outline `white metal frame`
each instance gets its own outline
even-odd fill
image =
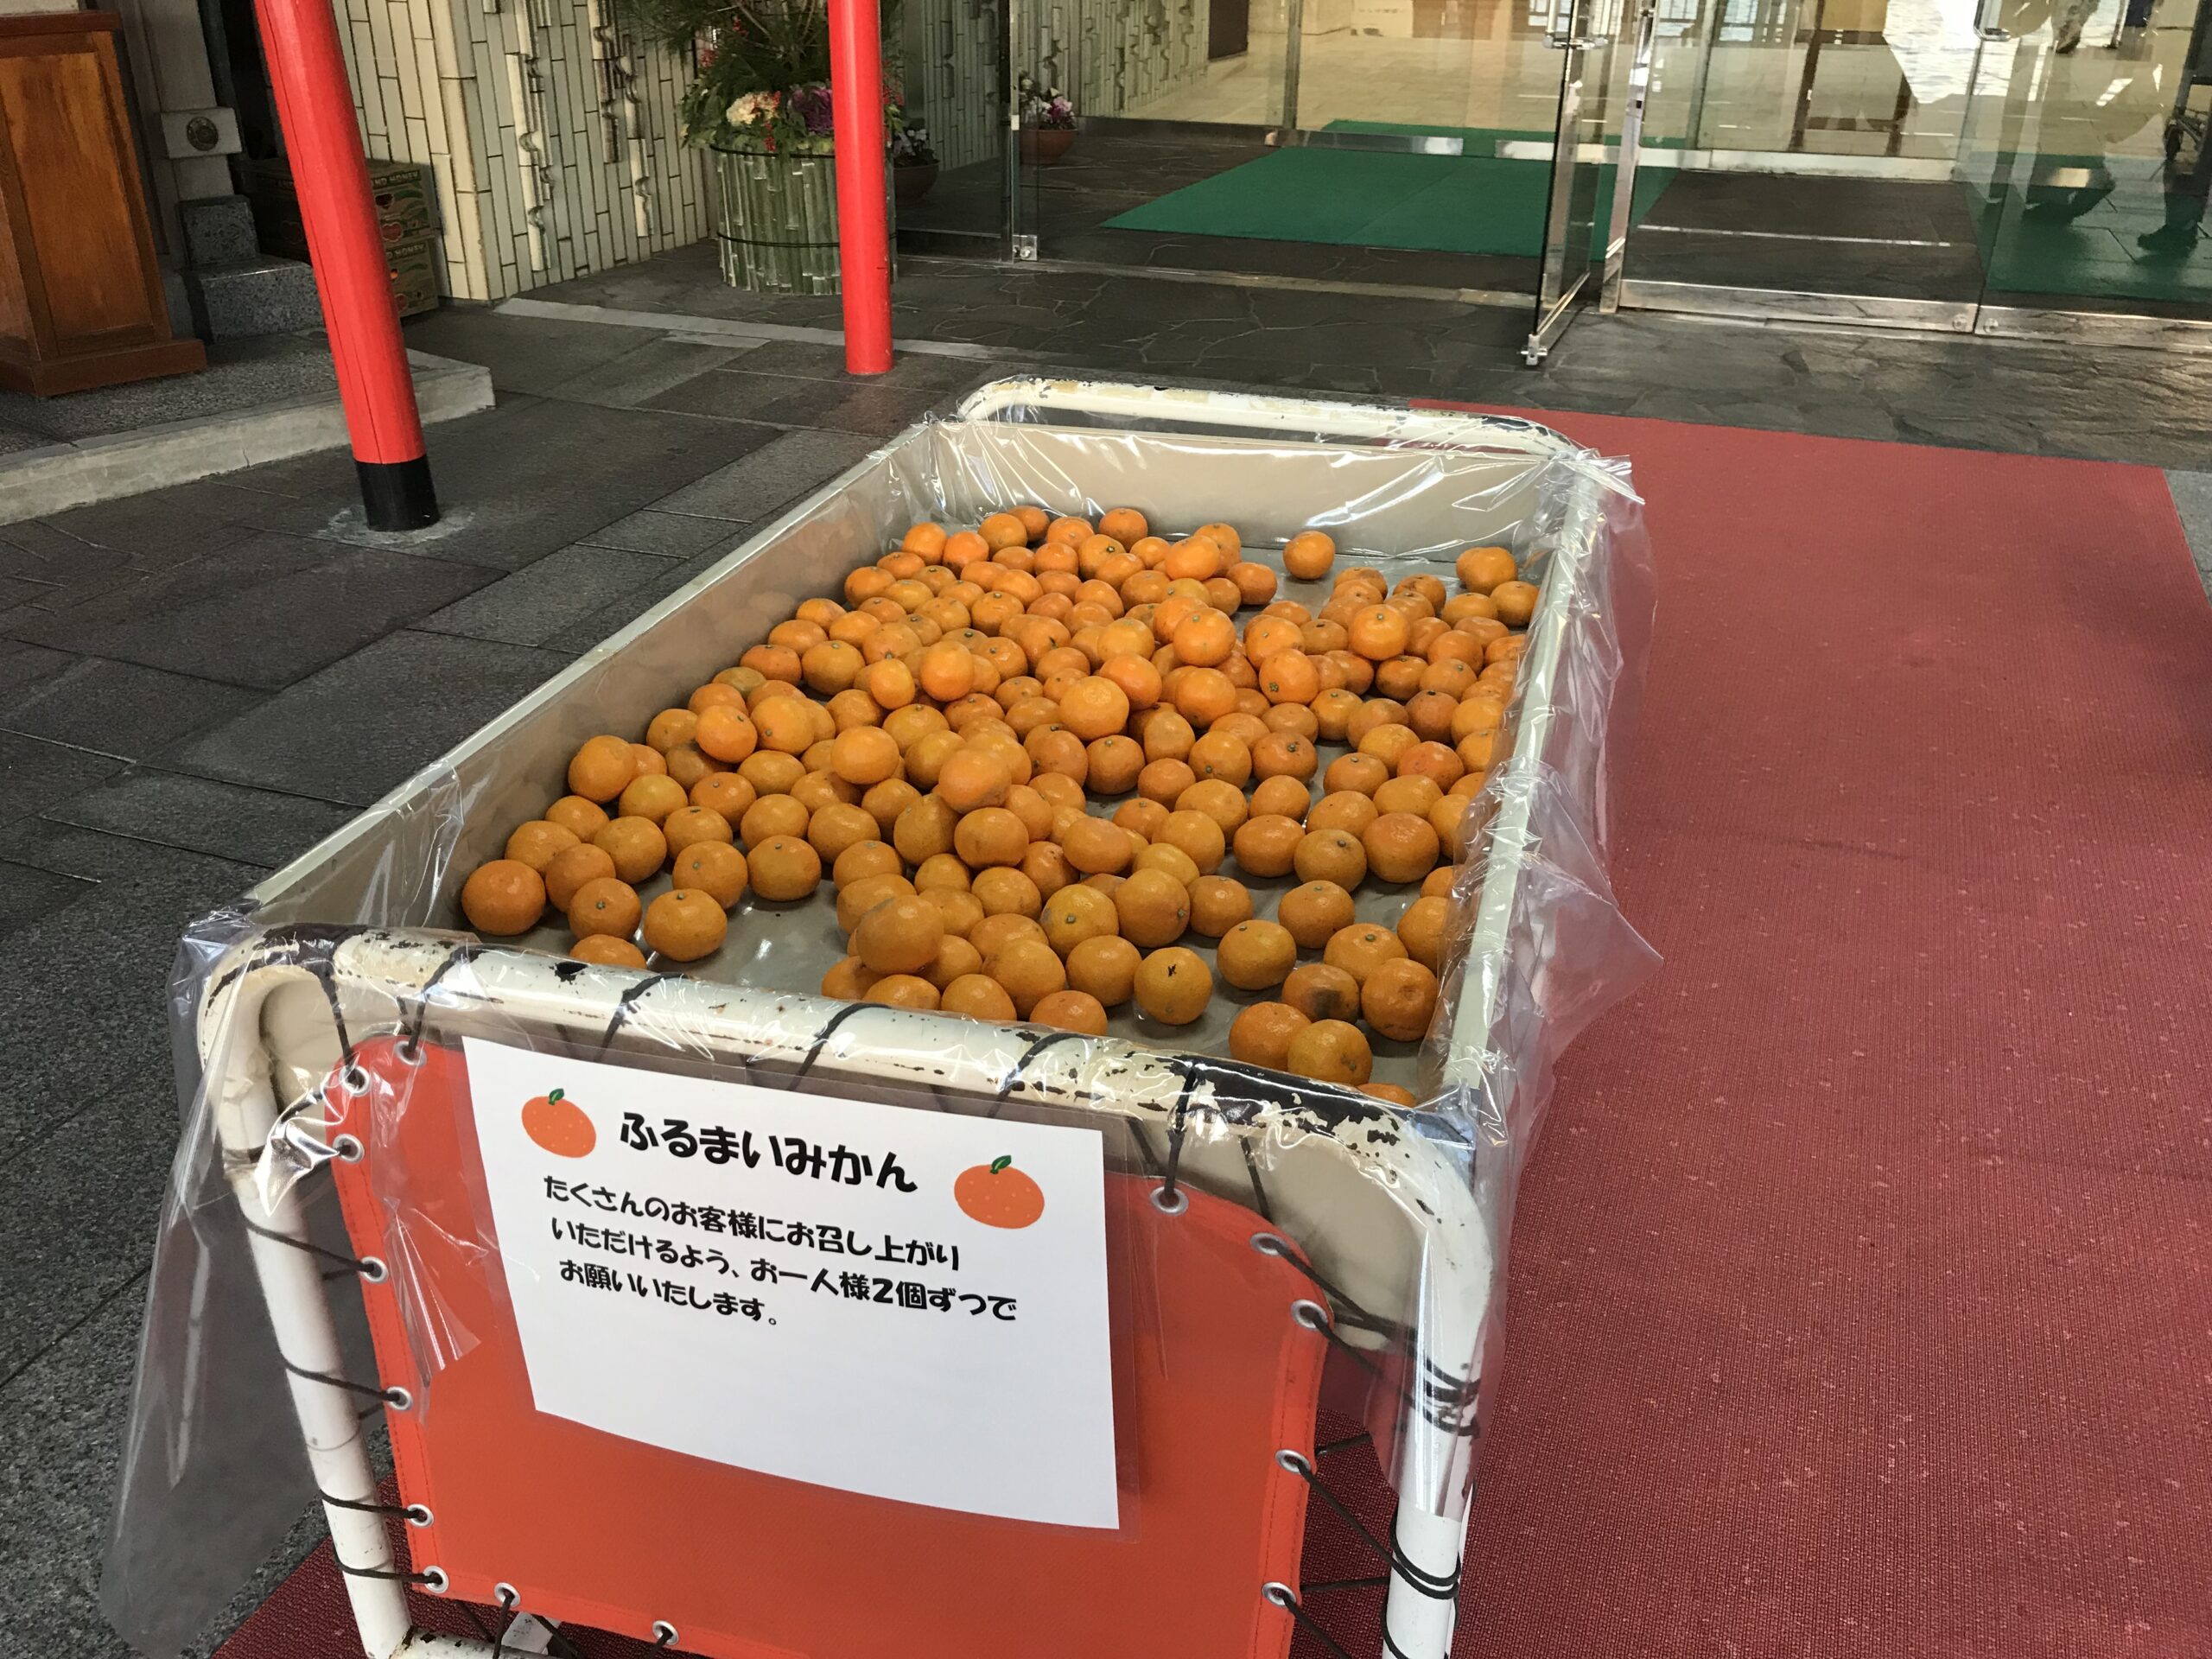
[[[198,1042],[219,1145],[243,1217],[276,1237],[251,1235],[251,1257],[281,1354],[299,1370],[335,1372],[341,1366],[335,1326],[315,1256],[281,1241],[308,1239],[297,1181],[265,1198],[261,1157],[287,1110],[287,1140],[317,1154],[344,1155],[329,1116],[300,1115],[302,1102],[342,1109],[346,1078],[327,1099],[320,1090],[343,1062],[334,1007],[354,1034],[400,1030],[457,948],[450,937],[365,930],[327,945],[327,961],[306,966],[296,944],[256,936],[211,975]],[[1035,378],[995,383],[967,399],[958,417],[986,420],[1018,409],[1105,417],[1168,432],[1234,429],[1296,438],[1516,453],[1583,468],[1587,482],[1555,542],[1521,677],[1515,766],[1535,764],[1557,718],[1561,650],[1596,543],[1601,493],[1620,486],[1561,435],[1525,421],[1307,399]],[[1248,1128],[1262,1136],[1289,1122],[1296,1144],[1363,1179],[1327,1185],[1327,1198],[1285,1229],[1347,1291],[1393,1278],[1335,1246],[1407,1211],[1392,1193],[1415,1195],[1433,1218],[1422,1228],[1423,1321],[1436,1352],[1478,1354],[1494,1266],[1484,1219],[1453,1157],[1421,1135],[1333,1129],[1292,1108],[1268,1108]],[[1156,1050],[1109,1041],[1046,1050],[1024,1069],[1027,1034],[986,1026],[963,1027],[961,1077],[946,1077],[942,1017],[882,1007],[839,1025],[836,1066],[887,1081],[924,1081],[1139,1121],[1166,1122],[1185,1080]],[[678,980],[660,982],[632,1002],[719,1055],[791,1060],[803,1057],[825,1018],[845,1004]],[[1401,1440],[1393,1535],[1404,1557],[1427,1575],[1456,1581],[1465,1541],[1465,1437],[1444,1434],[1417,1414]],[[495,950],[471,960],[472,1002],[552,1033],[598,1039],[636,976],[612,969],[564,975],[553,957]],[[294,1374],[291,1396],[317,1489],[331,1496],[373,1503],[378,1484],[351,1398],[326,1384]],[[491,1645],[413,1630],[400,1581],[348,1574],[345,1582],[367,1659],[478,1659]],[[1491,827],[1491,854],[1466,949],[1476,956],[1504,954],[1530,833],[1529,792],[1508,789]],[[1446,1081],[1491,1090],[1501,976],[1467,973],[1443,1067]],[[1389,1650],[1407,1659],[1446,1659],[1458,1602],[1422,1593],[1394,1571],[1383,1620]],[[337,1554],[352,1566],[389,1572],[396,1565],[379,1516],[325,1506]],[[1234,1198],[1249,1189],[1236,1135],[1226,1132],[1185,1149],[1184,1178]],[[712,570],[527,701],[556,696],[635,631],[714,581]],[[736,561],[842,488],[849,473],[763,530],[730,557]],[[299,862],[325,859],[350,833],[344,831]],[[1112,1068],[1110,1096],[1090,1086],[1103,1065]]]

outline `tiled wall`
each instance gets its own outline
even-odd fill
[[[1204,78],[1210,20],[1205,0],[1012,0],[1014,70],[1028,72],[1071,93],[1081,115],[1122,114],[1179,86]],[[901,62],[910,103],[923,114],[943,165],[953,168],[998,157],[1004,120],[999,54],[1007,0],[905,0]]]
[[[1207,0],[1014,0],[1015,65],[1071,93],[1079,116],[1112,116],[1129,112],[1171,89],[1205,77],[1210,22]]]
[[[1001,155],[1004,124],[1001,58],[1002,0],[906,0],[902,15],[901,71],[909,108],[925,120],[941,164],[949,169],[995,159]]]
[[[700,239],[710,230],[702,159],[681,143],[677,105],[690,77],[690,64],[632,40],[613,26],[611,0],[340,0],[340,13],[366,146],[371,156],[433,164],[440,197],[446,293],[474,301],[501,298]]]

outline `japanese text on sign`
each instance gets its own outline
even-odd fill
[[[1105,1277],[1103,1157],[1097,1133],[654,1073],[467,1039],[473,1111],[518,1339],[537,1409],[679,1452],[881,1497],[1061,1525],[1117,1525]]]

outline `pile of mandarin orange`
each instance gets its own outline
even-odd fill
[[[1470,798],[1485,778],[1537,595],[1503,547],[1470,548],[1457,559],[1458,593],[1425,573],[1388,586],[1376,569],[1344,569],[1319,610],[1277,597],[1277,575],[1221,523],[1171,542],[1128,507],[1089,521],[1022,505],[956,532],[926,523],[843,582],[843,601],[810,598],[733,666],[651,720],[642,742],[598,735],[572,757],[565,794],[467,880],[461,907],[478,933],[509,937],[537,928],[549,905],[568,921],[579,959],[630,967],[697,962],[719,950],[741,897],[781,905],[808,899],[828,872],[849,953],[822,980],[823,995],[1104,1034],[1109,1009],[1128,1003],[1168,1028],[1199,1020],[1220,976],[1249,1001],[1230,1029],[1234,1058],[1413,1103],[1407,1090],[1371,1080],[1372,1034],[1398,1044],[1420,1039],[1432,1016]],[[1282,549],[1282,567],[1301,582],[1327,578],[1337,556],[1330,537],[1309,529]],[[1357,921],[1353,893],[1367,882],[1420,888],[1394,927]],[[1262,920],[1241,875],[1297,880]],[[645,906],[637,889],[666,869],[673,887]],[[1214,942],[1214,965],[1178,941],[1193,932]],[[1319,744],[1345,747],[1324,767]]]

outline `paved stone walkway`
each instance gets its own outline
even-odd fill
[[[1816,334],[1638,319],[1580,325],[1547,376],[1511,369],[1493,315],[1408,311],[1410,302],[1014,273],[961,288],[938,269],[902,283],[900,327],[920,340],[991,344],[999,358],[906,353],[881,381],[847,381],[835,346],[451,309],[410,326],[410,344],[493,370],[498,408],[434,429],[429,448],[449,516],[433,534],[398,539],[361,529],[348,457],[315,455],[0,529],[0,928],[16,986],[0,1003],[0,1048],[11,1064],[0,1110],[0,1630],[35,1659],[109,1659],[125,1651],[96,1610],[99,1562],[154,1229],[177,1129],[164,995],[181,929],[287,860],[722,554],[746,531],[949,397],[993,372],[1058,360],[1310,386],[1567,407],[2204,467],[2212,360]],[[746,301],[702,283],[690,253],[543,296],[560,302],[700,313],[807,329],[835,324],[830,302]],[[2175,490],[2193,530],[2212,526],[2212,481],[2182,474]],[[308,1522],[273,1573],[313,1541]]]

